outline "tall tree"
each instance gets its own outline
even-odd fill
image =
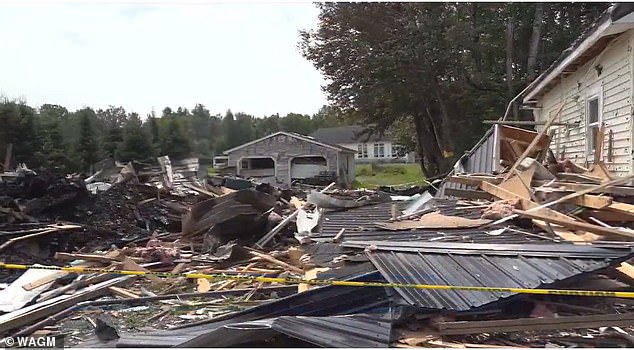
[[[99,121],[105,131],[103,138],[102,145],[105,154],[113,159],[116,158],[116,152],[123,140],[123,128],[127,120],[127,113],[123,107],[116,107],[111,105],[107,110],[98,110],[96,114]]]
[[[142,125],[142,122],[137,113],[131,113],[125,125],[123,141],[119,147],[118,156],[119,160],[123,161],[140,160],[148,159],[154,155],[154,150],[151,141]]]
[[[165,133],[162,138],[161,153],[175,159],[182,159],[191,156],[191,146],[189,137],[186,134],[182,125],[182,121],[175,117],[172,116],[167,118],[167,128],[165,129]]]
[[[79,117],[79,138],[75,148],[80,171],[87,172],[92,171],[91,166],[99,160],[99,152],[97,136],[93,125],[93,121],[96,117],[95,112],[89,108],[85,108],[74,113]]]

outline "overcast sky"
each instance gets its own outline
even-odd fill
[[[98,108],[117,105],[144,116],[154,108],[158,114],[165,106],[193,108],[196,103],[202,103],[214,113],[224,113],[228,108],[261,117],[275,113],[285,114],[289,112],[313,114],[326,102],[321,88],[325,81],[311,63],[303,58],[297,48],[299,29],[316,28],[318,11],[311,3],[213,2],[204,3],[193,1],[170,4],[157,0],[153,2],[133,1],[114,3],[79,4],[71,2],[48,4],[41,1],[18,4],[0,1],[0,94],[10,98],[23,98],[28,104],[38,106],[44,103],[60,104],[72,110],[87,106]]]

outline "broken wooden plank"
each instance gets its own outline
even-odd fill
[[[625,215],[632,216],[634,216],[634,205],[620,202],[613,202],[612,204],[607,207],[607,210]]]
[[[587,175],[572,173],[567,173],[563,172],[565,173],[560,173],[556,174],[557,179],[569,182],[587,183],[592,184],[599,184],[603,182],[602,178]]]
[[[614,228],[608,228],[596,225],[589,224],[584,222],[567,220],[563,220],[554,216],[549,215],[542,212],[531,212],[514,209],[513,211],[515,214],[533,219],[541,220],[550,223],[555,224],[575,230],[581,230],[597,234],[606,235],[614,235],[631,238],[634,238],[634,231],[625,230],[621,230]]]
[[[570,199],[568,202],[581,206],[594,209],[604,209],[612,204],[612,198],[605,196],[599,196],[586,194],[581,196]]]
[[[250,250],[251,254],[273,264],[281,267],[287,270],[303,275],[305,273],[302,269],[279,260],[267,254],[259,252],[254,250]]]
[[[525,318],[498,320],[482,321],[473,321],[439,322],[437,325],[439,334],[444,335],[452,335],[507,332],[520,331],[555,330],[556,329],[579,329],[614,326],[629,326],[634,325],[634,313],[624,313],[622,314],[608,314],[576,316],[568,316],[553,318]]]
[[[55,255],[55,259],[61,261],[69,261],[80,260],[91,261],[109,264],[115,262],[119,261],[119,259],[104,255],[90,254],[73,254],[69,253],[57,252]]]
[[[533,180],[531,184],[532,187],[546,186],[556,188],[562,188],[571,191],[576,191],[591,190],[586,193],[600,194],[604,193],[624,196],[634,196],[634,187],[613,185],[596,189],[596,185],[588,184],[563,182],[559,181],[552,182],[545,180]],[[500,184],[503,179],[490,175],[454,175],[447,178],[449,182],[474,186],[478,186],[483,182],[495,184]]]
[[[31,234],[10,239],[0,246],[0,251],[8,247],[17,242],[34,238],[49,234],[55,232],[68,230],[72,230],[81,229],[83,226],[73,225],[51,225],[39,232]]]
[[[109,293],[108,287],[122,285],[130,282],[137,276],[121,276],[116,278],[109,280],[90,286],[71,295],[61,295],[43,302],[40,302],[0,316],[0,333],[4,333],[10,330],[30,324],[34,323],[37,321],[83,301],[90,300]]]
[[[530,144],[526,147],[524,151],[520,156],[515,162],[507,174],[504,178],[504,181],[508,180],[515,172],[518,165],[529,155],[532,150],[542,139],[544,137],[550,126],[560,115],[565,105],[563,102],[555,114],[551,116],[543,127],[533,139]]]
[[[489,183],[483,182],[481,185],[482,189],[494,196],[503,200],[513,200],[518,199],[518,196],[514,193],[495,185]],[[548,215],[559,218],[561,220],[568,220],[573,221],[574,219],[564,214],[554,210],[547,208],[543,208],[542,213],[548,213]],[[523,209],[526,210],[536,208],[540,205],[530,200],[525,199],[519,199]]]
[[[117,287],[115,286],[110,286],[112,287],[108,287],[109,291],[114,295],[125,299],[126,298],[140,298],[141,296],[130,291],[124,288]]]
[[[198,187],[187,183],[182,183],[182,186],[187,188],[211,198],[220,197],[217,194]]]

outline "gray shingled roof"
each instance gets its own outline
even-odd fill
[[[337,144],[341,144],[362,142],[388,141],[391,139],[388,135],[382,136],[378,134],[373,135],[366,141],[367,134],[360,135],[365,129],[363,126],[355,125],[344,126],[325,128],[320,128],[311,134],[312,137],[324,143]]]

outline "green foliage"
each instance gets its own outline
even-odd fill
[[[88,172],[90,171],[91,166],[99,160],[99,151],[96,131],[93,125],[96,115],[92,109],[88,108],[84,108],[84,109],[77,111],[76,114],[79,118],[79,138],[75,148],[77,159],[79,166],[79,171]]]
[[[121,161],[144,160],[154,156],[154,149],[149,136],[146,131],[142,126],[142,121],[136,113],[132,113],[126,123],[124,129],[123,141],[119,147],[118,157]]]
[[[0,125],[7,126],[0,129],[0,156],[4,156],[7,143],[14,143],[14,162],[26,162],[30,167],[44,166],[48,168],[58,168],[61,172],[89,171],[90,166],[103,157],[111,157],[119,161],[138,160],[165,154],[175,158],[194,156],[213,156],[229,148],[281,130],[296,132],[309,133],[336,119],[330,109],[325,107],[313,117],[292,113],[282,118],[277,114],[259,119],[249,114],[227,112],[224,118],[218,115],[212,115],[204,105],[198,103],[190,110],[184,107],[164,108],[160,118],[152,111],[143,122],[136,113],[129,113],[122,107],[110,106],[106,109],[94,111],[88,107],[71,113],[60,105],[43,104],[38,111],[21,102],[0,101]]]
[[[191,156],[191,151],[192,151],[189,137],[186,134],[184,130],[183,123],[177,116],[171,116],[167,118],[166,128],[162,137],[161,155],[167,155],[170,157],[178,159]]]
[[[420,168],[417,164],[378,164],[373,163],[369,164],[357,164],[355,175],[356,180],[355,188],[375,188],[378,186],[384,186],[406,184],[422,184],[425,177]]]
[[[457,157],[484,133],[483,119],[496,119],[504,113],[506,102],[521,90],[535,74],[535,70],[543,70],[607,7],[606,3],[403,3],[396,2],[366,3],[329,2],[317,4],[320,11],[318,29],[301,32],[300,48],[304,56],[316,66],[328,81],[325,90],[332,105],[348,118],[371,127],[372,131],[381,132],[397,127],[403,139],[414,138],[417,150],[423,157],[422,167],[430,175],[442,173],[450,168],[456,158],[444,158],[453,152]],[[536,27],[540,29],[536,47],[531,46],[531,37]],[[514,27],[509,44],[505,33],[508,23]],[[516,110],[513,117],[520,119],[531,117]],[[531,51],[535,62],[531,64]],[[410,128],[401,128],[406,123]]]

